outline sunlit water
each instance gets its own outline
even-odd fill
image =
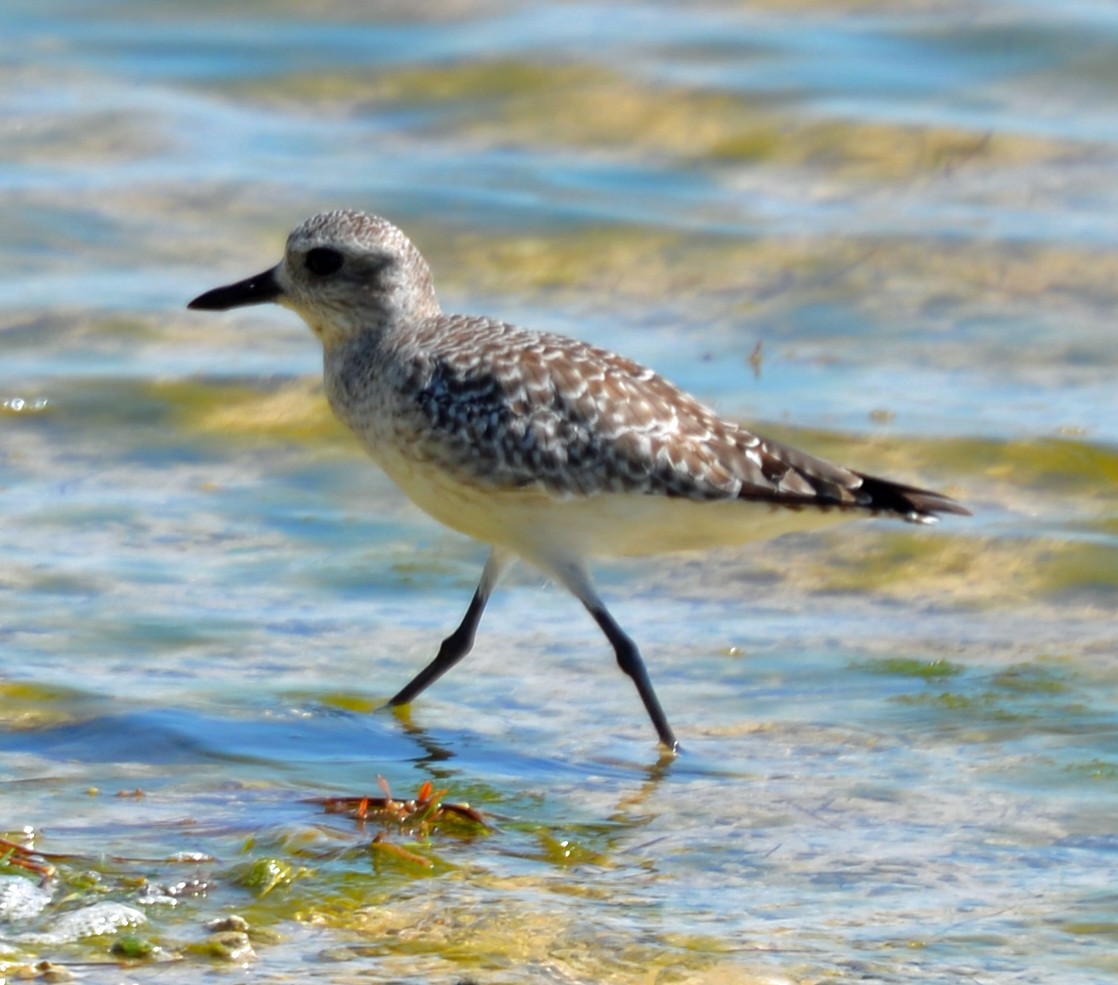
[[[1118,687],[1114,619],[1118,580],[1117,224],[1113,90],[1118,24],[1113,4],[568,4],[320,5],[8,2],[1,14],[0,531],[0,834],[59,857],[44,888],[10,865],[0,875],[0,967],[51,958],[90,981],[122,981],[121,954],[160,964],[159,981],[195,981],[210,965],[244,962],[257,980],[552,982],[944,981],[1097,982],[1118,976]],[[602,568],[602,592],[642,647],[685,754],[663,764],[636,696],[578,603],[522,571],[491,602],[473,655],[399,718],[375,709],[431,656],[466,606],[485,552],[418,516],[329,419],[317,390],[318,344],[289,313],[187,314],[190,296],[276,262],[287,230],[316,209],[344,205],[379,211],[405,227],[432,261],[444,303],[589,338],[649,363],[731,415],[849,464],[950,491],[976,512],[928,531],[868,522],[708,556]],[[426,780],[489,813],[494,831],[416,835],[323,813],[310,796],[380,793],[377,774],[408,797]],[[250,922],[251,954],[206,925],[233,912]],[[435,861],[430,869],[369,845],[379,833]]]

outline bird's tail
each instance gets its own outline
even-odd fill
[[[876,512],[893,513],[910,522],[923,523],[935,523],[939,514],[971,515],[970,511],[951,498],[941,493],[906,485],[855,472],[862,481],[855,493],[861,507]]]

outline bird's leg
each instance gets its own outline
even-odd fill
[[[443,641],[435,658],[393,697],[389,700],[388,705],[393,706],[408,704],[431,684],[464,658],[472,648],[477,628],[489,598],[498,581],[511,562],[511,558],[493,549],[488,557],[476,590],[464,617],[454,632]]]
[[[638,648],[631,638],[626,635],[606,609],[599,604],[598,608],[587,604],[587,609],[601,628],[614,649],[617,661],[622,671],[632,679],[656,730],[660,741],[669,751],[674,752],[678,749],[677,741],[655,692]]]
[[[581,563],[561,566],[549,567],[562,582],[583,604],[605,634],[615,652],[617,662],[623,672],[632,679],[661,742],[672,754],[678,750],[677,740],[655,692],[639,649],[633,641],[620,627],[609,612],[595,590],[588,574]]]

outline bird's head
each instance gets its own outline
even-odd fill
[[[360,332],[382,330],[395,323],[431,317],[440,313],[429,268],[419,251],[398,228],[383,218],[355,211],[335,211],[315,215],[293,231],[288,238],[283,260],[276,266],[247,279],[206,292],[189,303],[188,308],[199,310],[223,310],[268,302],[277,303],[298,313],[328,348]]]

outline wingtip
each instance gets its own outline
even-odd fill
[[[972,516],[972,512],[946,494],[860,474],[862,482],[857,491],[865,498],[863,504],[867,509],[899,514],[905,521],[930,525],[938,522],[941,515]]]
[[[942,515],[973,516],[971,511],[946,495],[938,493],[920,491],[920,494],[910,494],[909,498],[913,500],[914,504],[917,508],[914,512],[921,518],[921,522],[937,522]]]

